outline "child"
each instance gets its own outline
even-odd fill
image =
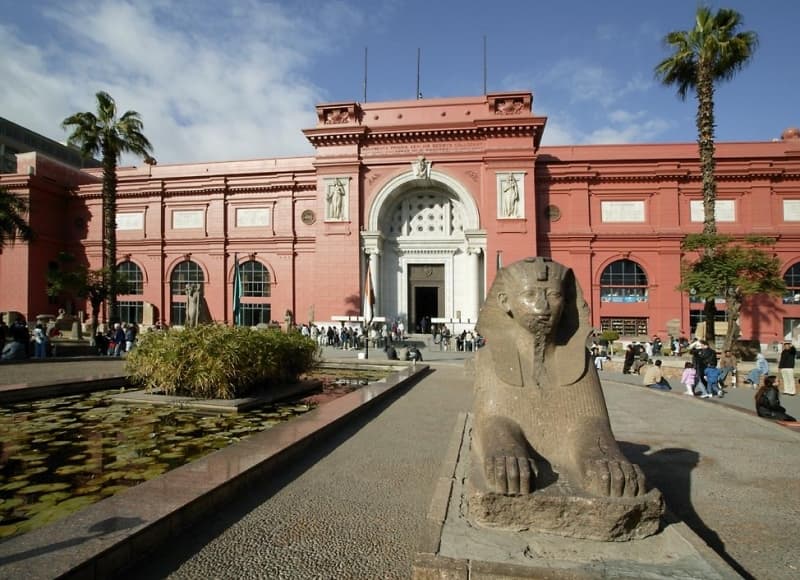
[[[708,394],[706,398],[716,395],[718,397],[723,397],[724,393],[719,386],[719,379],[721,375],[721,370],[716,366],[707,366],[704,373],[706,378]]]
[[[684,394],[694,396],[694,386],[696,382],[696,370],[692,362],[686,362],[685,364],[683,373],[681,378],[681,382],[685,387],[686,390]]]

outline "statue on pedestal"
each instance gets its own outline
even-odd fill
[[[200,310],[200,285],[196,283],[191,283],[186,285],[186,316],[185,327],[194,327],[199,324]]]
[[[607,540],[628,539],[647,536],[657,531],[664,504],[658,491],[647,492],[643,472],[623,455],[614,437],[596,368],[591,364],[586,342],[591,330],[588,307],[572,270],[545,258],[528,258],[500,270],[480,313],[477,328],[488,344],[476,356],[476,393],[474,416],[470,514],[478,523],[513,529],[534,529],[578,537]]]

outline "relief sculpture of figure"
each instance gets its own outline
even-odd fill
[[[527,258],[500,270],[479,315],[477,330],[485,337],[487,346],[479,351],[475,361],[476,395],[474,407],[472,488],[481,491],[471,499],[470,512],[482,523],[498,526],[534,528],[555,533],[603,540],[641,538],[657,531],[664,503],[657,489],[647,493],[643,471],[623,455],[613,435],[600,382],[585,343],[591,331],[588,307],[572,270],[545,258]],[[570,509],[584,513],[572,515]]]
[[[344,199],[346,196],[346,192],[343,184],[340,179],[336,179],[333,185],[329,189],[326,197],[328,213],[328,219],[335,220],[341,220],[343,217]]]
[[[503,213],[504,217],[518,217],[519,192],[519,188],[517,180],[513,174],[509,174],[503,183],[502,199],[503,203]]]
[[[186,318],[185,327],[196,327],[199,323],[200,301],[200,286],[197,284],[186,284]]]

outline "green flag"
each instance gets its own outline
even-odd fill
[[[233,288],[233,319],[234,325],[239,326],[242,324],[242,313],[241,306],[242,286],[240,270],[238,259],[238,253],[235,256]]]

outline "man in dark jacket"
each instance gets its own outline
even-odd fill
[[[794,396],[796,392],[796,381],[794,375],[794,370],[797,351],[791,342],[788,341],[783,343],[783,348],[781,352],[778,365],[781,377],[782,388],[785,395]]]

